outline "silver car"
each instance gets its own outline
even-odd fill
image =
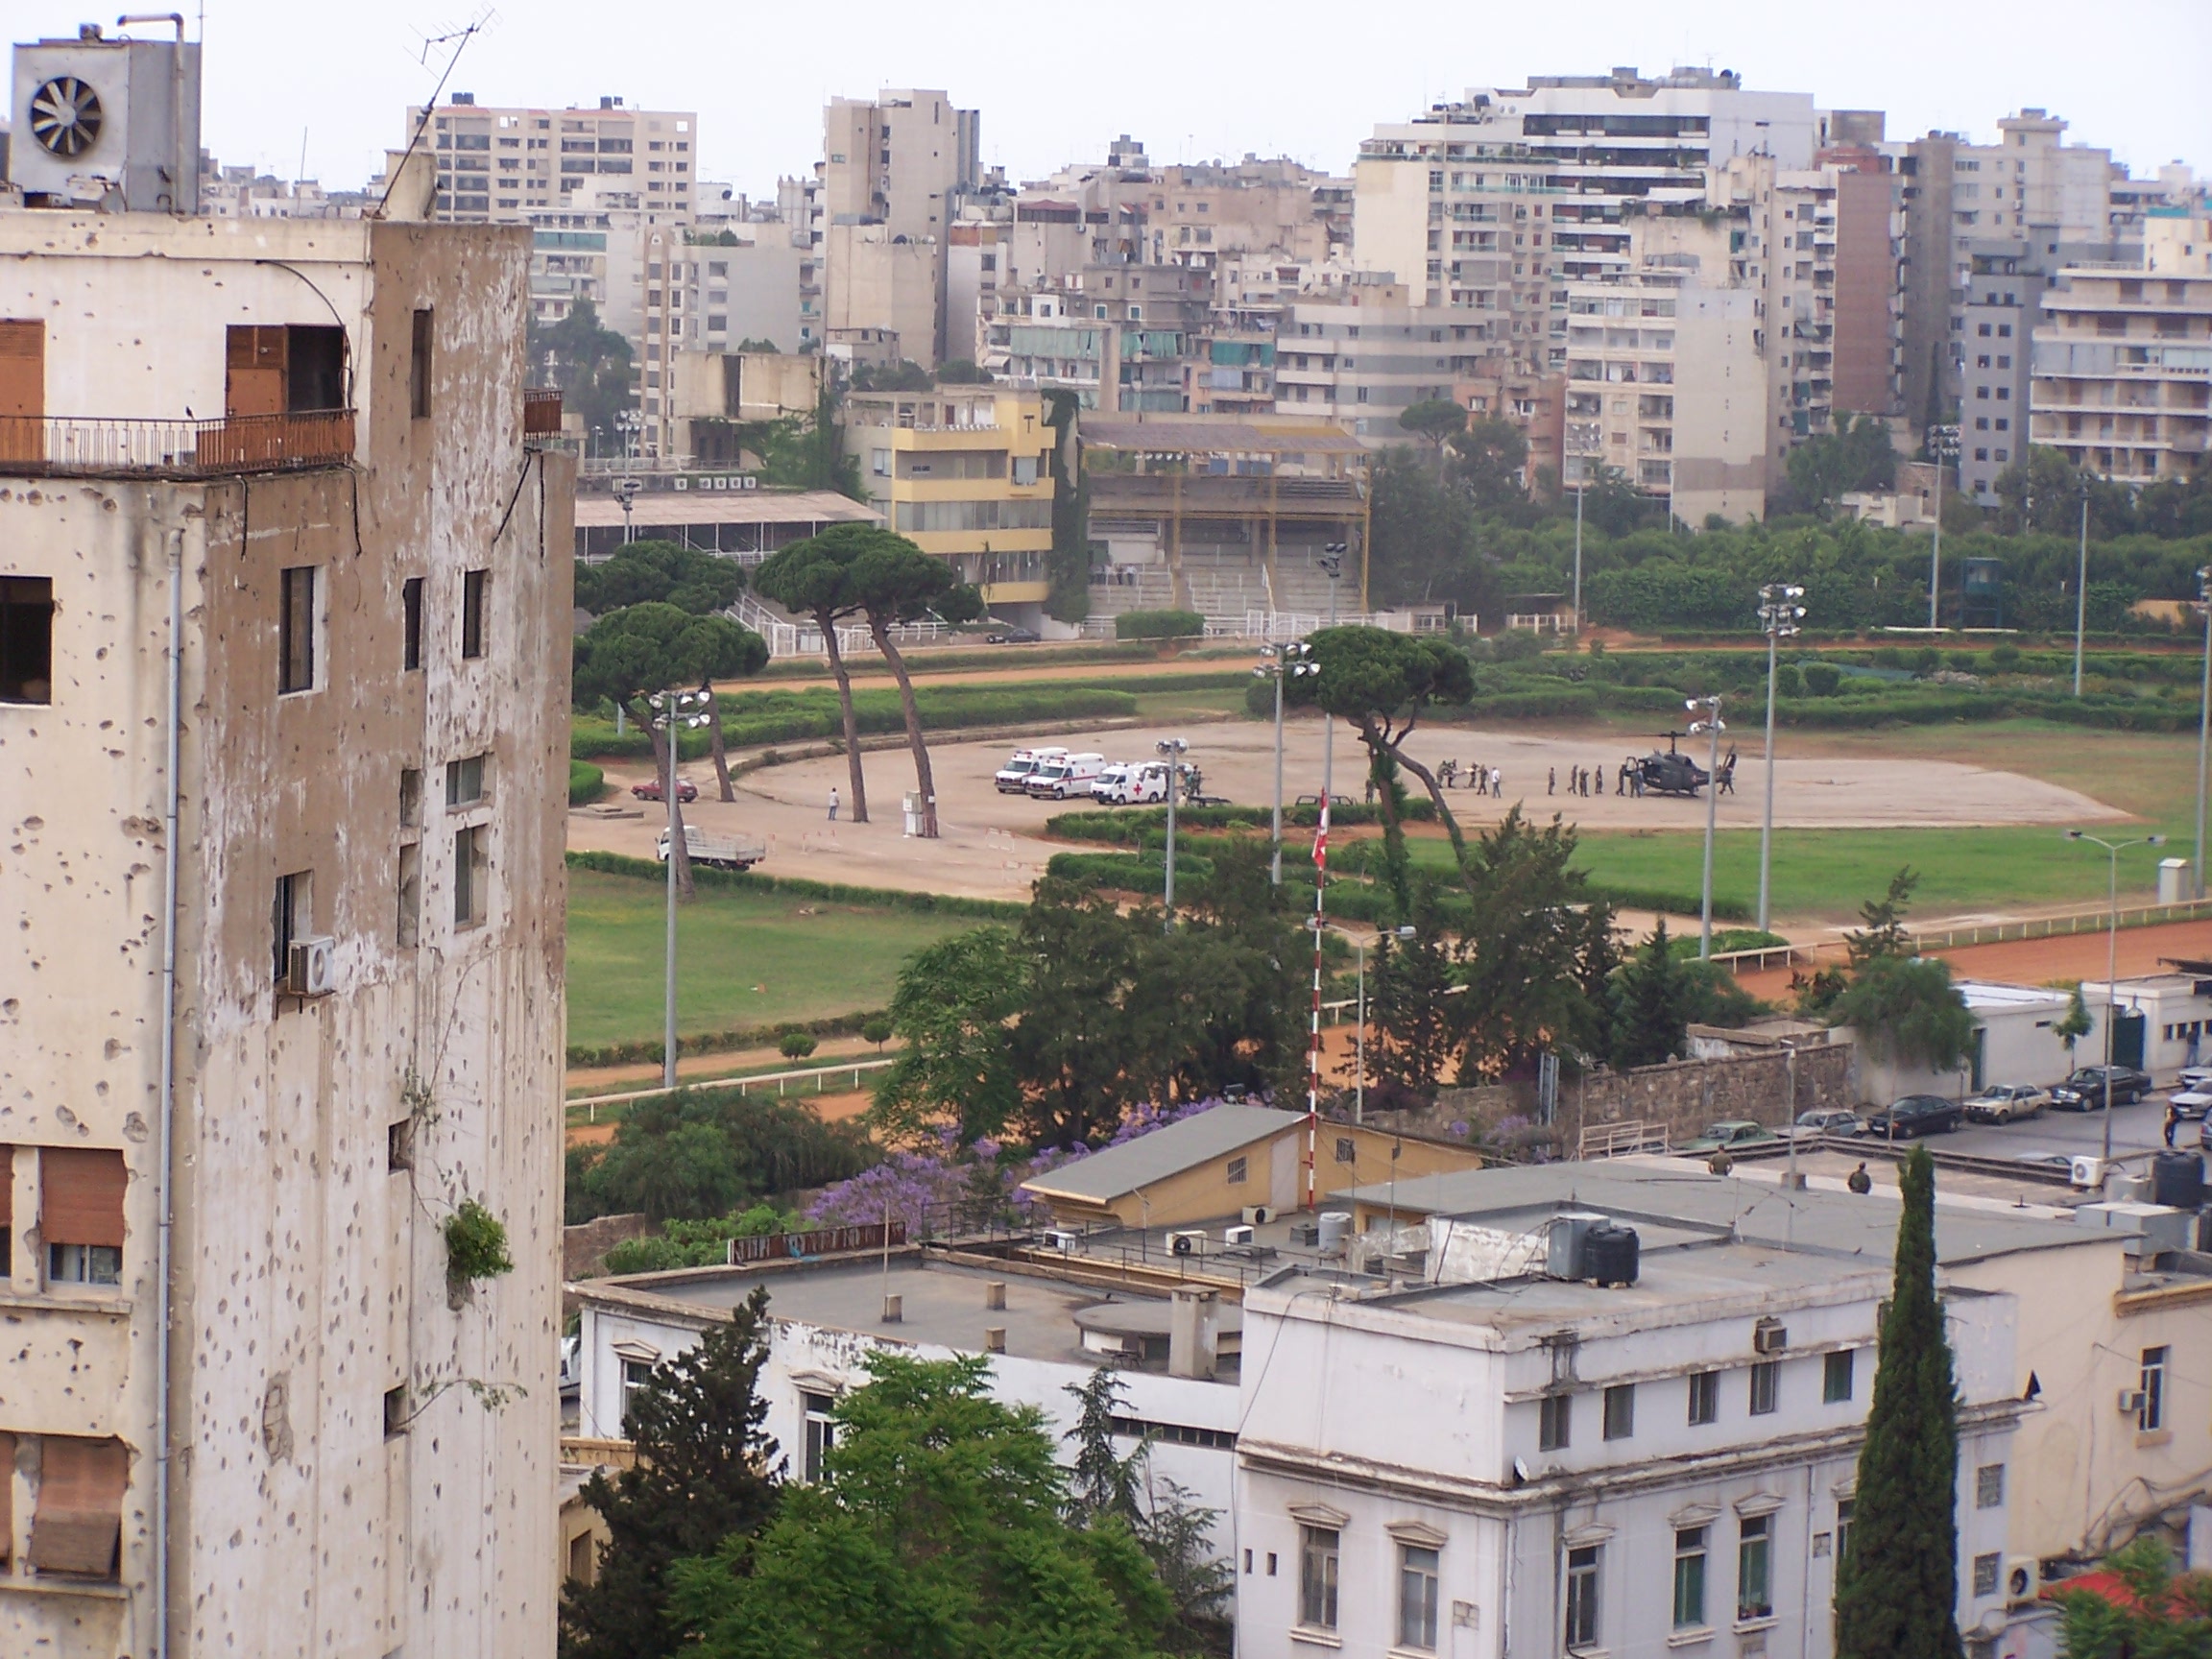
[[[2000,1123],[2038,1117],[2051,1102],[2050,1091],[2039,1086],[1996,1084],[1986,1087],[1963,1102],[1964,1113],[1969,1121]]]

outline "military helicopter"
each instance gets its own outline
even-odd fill
[[[1692,758],[1679,753],[1675,745],[1683,733],[1671,731],[1662,734],[1670,744],[1665,754],[1657,751],[1631,762],[1640,775],[1645,792],[1695,798],[1698,790],[1710,781],[1708,773]]]

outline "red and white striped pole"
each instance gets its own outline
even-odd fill
[[[1315,906],[1313,917],[1313,964],[1307,1136],[1305,1209],[1316,1210],[1318,1108],[1321,1064],[1322,939],[1330,804],[1325,791],[1321,804],[1318,828],[1312,854],[1314,866]]]

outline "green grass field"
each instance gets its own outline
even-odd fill
[[[885,1007],[903,958],[922,946],[979,925],[973,919],[835,903],[803,898],[702,889],[679,916],[679,1030],[689,1035]],[[584,870],[569,871],[567,954],[569,1044],[588,1047],[658,1037],[662,1016],[663,893],[659,883]]]

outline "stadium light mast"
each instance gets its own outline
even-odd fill
[[[1797,634],[1806,610],[1798,602],[1806,590],[1799,585],[1770,584],[1761,589],[1759,614],[1767,638],[1768,652],[1765,741],[1765,778],[1758,898],[1757,926],[1762,932],[1769,930],[1770,852],[1773,822],[1774,783],[1774,738],[1778,638]]]

